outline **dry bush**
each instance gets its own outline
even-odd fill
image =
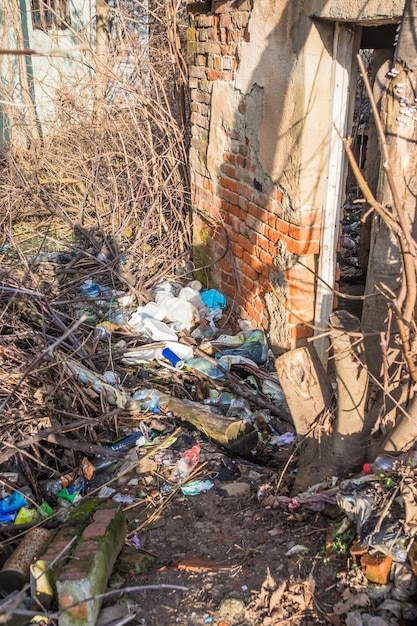
[[[79,65],[77,77],[66,75],[53,55],[49,64],[60,71],[47,123],[32,117],[37,108],[14,106],[12,82],[4,84],[0,97],[11,104],[5,114],[15,141],[2,151],[0,166],[0,333],[0,366],[1,462],[10,458],[18,440],[25,451],[21,459],[38,458],[37,473],[55,454],[49,445],[46,458],[38,440],[28,449],[28,438],[42,427],[56,428],[77,418],[89,419],[105,414],[109,407],[103,406],[99,396],[84,391],[65,375],[61,366],[62,354],[74,355],[97,372],[112,364],[113,353],[92,350],[92,329],[103,312],[96,303],[88,303],[78,289],[87,278],[136,297],[136,305],[151,299],[150,287],[163,278],[191,277],[191,219],[185,120],[185,69],[173,6],[169,0],[152,3],[147,17],[149,37],[141,40],[141,4],[116,1],[110,6],[110,29],[106,48],[93,50],[80,31],[72,31],[74,45],[84,48],[72,56]],[[22,100],[31,98],[22,80]],[[43,93],[47,95],[50,86],[46,75]],[[37,479],[29,480],[36,492]],[[61,256],[50,257],[50,252],[59,252]],[[82,313],[88,318],[79,323]]]

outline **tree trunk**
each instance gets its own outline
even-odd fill
[[[299,447],[299,460],[298,471],[293,491],[296,493],[305,490],[308,486],[320,482],[328,475],[327,456],[323,453],[326,448],[324,444],[328,434],[322,430],[329,422],[328,418],[333,395],[332,387],[314,347],[302,347],[285,353],[276,359],[276,368],[279,380],[292,416],[298,437]]]
[[[377,199],[380,204],[392,210],[394,217],[398,213],[397,208],[404,214],[404,219],[414,239],[417,235],[416,212],[417,182],[416,172],[417,152],[417,143],[415,137],[415,114],[414,109],[417,84],[417,50],[416,25],[417,3],[413,0],[406,0],[398,44],[396,50],[393,69],[385,75],[386,86],[381,105],[381,120],[386,140],[387,153],[390,159],[382,157]],[[401,272],[401,262],[397,239],[379,216],[375,215],[373,219],[372,232],[372,247],[369,259],[367,284],[365,294],[377,294],[365,301],[362,322],[364,332],[386,331],[388,307],[391,296],[378,295],[378,289],[386,292],[386,286],[397,295],[404,281]],[[372,373],[382,380],[381,371],[382,355],[378,333],[366,339],[366,347]],[[390,363],[393,363],[399,351],[395,341],[395,333],[392,333],[388,350]],[[398,197],[397,202],[393,195],[389,177],[389,169],[395,182]],[[392,330],[397,330],[394,322]]]
[[[336,420],[333,434],[332,459],[333,464],[336,469],[343,468],[348,472],[358,469],[365,460],[367,448],[367,442],[372,426],[365,418],[368,386],[368,375],[366,365],[363,338],[358,319],[345,310],[335,311],[330,317],[331,331],[331,341],[338,391]]]
[[[364,355],[363,337],[360,328],[359,320],[346,311],[337,311],[331,315],[332,330],[330,335],[338,390],[336,415],[333,419],[332,388],[314,349],[301,348],[285,353],[276,360],[276,370],[291,413],[300,443],[299,467],[294,486],[294,492],[304,491],[308,487],[334,475],[343,476],[350,472],[358,470],[366,458],[368,437],[372,426],[365,417],[368,378]]]

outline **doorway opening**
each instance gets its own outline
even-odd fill
[[[354,296],[360,296],[364,294],[370,251],[372,215],[369,211],[369,206],[362,197],[362,193],[350,166],[348,166],[344,201],[341,213],[341,241],[337,259],[340,270],[339,291]],[[378,184],[380,164],[379,144],[369,100],[362,77],[358,73],[355,79],[355,89],[353,111],[353,121],[351,130],[352,146],[356,161],[372,192],[376,197]],[[363,27],[359,52],[368,76],[370,83],[374,90],[374,96],[378,102],[378,72],[386,62],[393,59],[395,37],[398,24],[388,24],[383,26]],[[361,319],[364,301],[341,298],[338,307],[347,310]]]

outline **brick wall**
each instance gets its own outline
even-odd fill
[[[319,250],[321,214],[318,210],[297,210],[285,189],[264,173],[258,158],[259,147],[248,129],[250,113],[243,97],[235,110],[233,123],[222,128],[225,138],[217,174],[214,180],[207,163],[213,86],[216,81],[233,82],[239,66],[239,47],[250,44],[250,32],[248,26],[252,8],[252,0],[211,1],[189,4],[188,50],[191,54],[190,77],[192,135],[191,139],[190,160],[192,175],[192,201],[195,212],[195,264],[205,267],[200,278],[210,286],[220,289],[242,317],[249,319],[269,331],[273,317],[281,319],[281,327],[276,342],[284,347],[294,347],[313,332],[303,322],[314,319],[315,264]]]

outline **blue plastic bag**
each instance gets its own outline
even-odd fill
[[[218,291],[214,289],[204,290],[206,291],[201,292],[201,297],[204,303],[208,308],[213,309],[222,309],[226,307],[226,298]]]

